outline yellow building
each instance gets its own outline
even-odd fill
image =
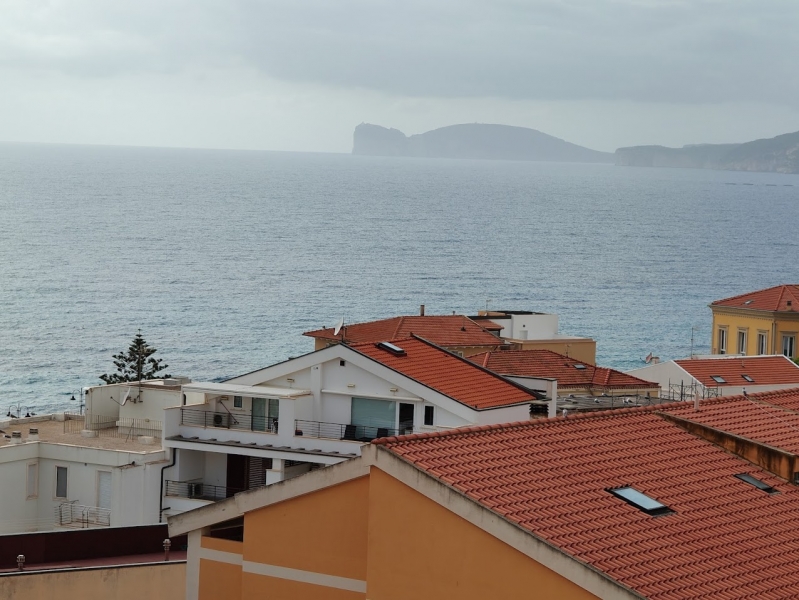
[[[799,285],[782,285],[716,301],[709,305],[713,315],[711,347],[713,354],[736,354],[753,355],[782,354],[792,359],[797,358],[797,337],[799,333]]]

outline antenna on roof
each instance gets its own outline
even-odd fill
[[[344,322],[344,318],[342,317],[338,322],[335,327],[334,330],[334,336],[338,335],[341,330],[343,327]]]

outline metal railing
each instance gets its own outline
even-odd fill
[[[175,497],[215,501],[224,499],[244,490],[242,489],[207,484],[200,481],[173,481],[167,480],[165,483],[165,495]]]
[[[96,431],[98,436],[104,436],[130,439],[140,436],[151,436],[161,439],[162,421],[147,419],[111,417],[100,415],[87,414],[82,416],[72,415],[65,415],[63,433],[80,433],[84,430]]]
[[[278,419],[274,417],[265,417],[234,413],[205,411],[193,409],[181,409],[181,424],[208,427],[244,430],[272,433],[278,433]]]
[[[109,527],[111,513],[110,509],[80,505],[75,501],[61,503],[55,509],[55,525],[60,526],[78,528],[101,527]]]
[[[295,435],[314,438],[321,438],[367,442],[377,438],[388,437],[413,433],[413,428],[400,429],[363,425],[329,423],[303,420],[295,420]]]

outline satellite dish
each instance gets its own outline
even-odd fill
[[[338,322],[335,327],[334,330],[334,335],[338,335],[343,326],[344,322],[343,316]]]

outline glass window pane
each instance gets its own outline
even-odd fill
[[[352,420],[352,424],[378,428],[395,429],[396,411],[395,402],[372,399],[360,398],[353,398],[351,412]]]
[[[56,467],[56,492],[55,496],[58,498],[67,498],[67,467]]]

